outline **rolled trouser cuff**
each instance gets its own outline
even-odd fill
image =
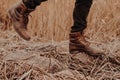
[[[48,1],[46,0],[22,0],[26,7],[31,9],[35,9],[37,6],[41,4],[41,2]]]

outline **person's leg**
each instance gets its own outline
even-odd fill
[[[37,6],[41,4],[41,2],[45,1],[47,0],[20,0],[20,2],[19,2],[13,6],[8,10],[8,17],[12,20],[13,26],[16,31],[22,38],[26,40],[30,40],[30,37],[27,32],[27,26],[29,19],[28,21],[28,16],[30,12],[34,11]]]
[[[71,28],[71,32],[69,36],[70,38],[69,49],[71,54],[80,52],[84,52],[90,55],[94,56],[98,56],[104,53],[101,53],[103,52],[93,49],[95,48],[90,47],[88,43],[85,39],[83,34],[83,30],[87,27],[87,23],[86,19],[88,15],[92,2],[92,0],[76,0],[75,6],[73,14],[73,18],[74,22],[73,26]]]
[[[88,15],[92,2],[92,0],[76,0],[75,6],[73,14],[73,18],[74,22],[73,26],[71,28],[71,32],[83,32],[83,30],[87,27],[87,23],[86,19]]]

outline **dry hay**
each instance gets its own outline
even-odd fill
[[[89,40],[90,43],[91,41],[92,46],[97,47],[98,47],[104,51],[108,56],[115,57],[120,57],[120,13],[119,15],[120,11],[120,1],[118,0],[104,0],[106,1],[99,0],[95,0],[92,6],[88,19],[88,26],[89,26],[86,30],[86,35]]]
[[[0,44],[0,80],[99,80],[115,80],[120,79],[120,66],[112,63],[108,61],[106,57],[104,58],[95,58],[85,55],[87,54],[82,53],[74,55],[70,55],[68,51],[68,41],[64,41],[59,43],[57,42],[52,43],[48,42],[48,43],[35,42],[33,38],[30,42],[27,42],[18,37],[15,32],[8,31],[2,32],[4,31],[1,31],[2,35],[0,35],[1,39]]]
[[[70,28],[72,24],[72,12],[74,4],[74,2],[69,0],[51,0],[47,2],[38,7],[36,11],[31,14],[29,26],[29,32],[30,32],[32,36],[32,40],[28,42],[25,41],[18,37],[18,36],[15,32],[11,31],[8,30],[4,32],[0,30],[0,80],[34,80],[120,80],[120,66],[112,63],[109,60],[107,56],[110,56],[119,61],[120,51],[120,16],[120,0],[94,0],[88,19],[88,27],[85,32],[86,38],[91,44],[93,47],[101,49],[108,55],[103,58],[99,57],[100,58],[95,58],[88,56],[87,55],[83,53],[75,55],[70,55],[68,51],[68,41],[64,41],[59,43],[58,42],[54,42],[54,40],[59,41],[61,41],[65,39],[68,39],[68,35]],[[16,0],[1,0],[2,7],[1,5],[0,8],[0,16],[3,21],[2,26],[6,17],[3,16],[7,13],[2,9],[7,10],[11,3],[12,5]],[[61,8],[61,4],[62,6],[64,8]],[[43,42],[48,42],[46,43],[41,43]]]

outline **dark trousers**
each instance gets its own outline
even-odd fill
[[[92,3],[92,0],[76,0],[75,6],[73,14],[73,18],[74,22],[73,26],[71,28],[71,32],[84,32],[82,31],[86,28],[87,24],[86,18],[87,18],[89,11],[90,8]],[[32,9],[36,8],[37,5],[40,5],[41,2],[46,1],[48,0],[23,0],[23,2],[27,7]]]
[[[91,7],[92,1],[93,0],[76,0],[75,6],[73,14],[73,18],[74,22],[72,27],[71,28],[71,32],[83,32],[83,30],[87,27],[87,23],[86,19],[88,15],[90,7]]]
[[[31,9],[35,9],[37,6],[41,4],[41,2],[48,1],[46,0],[22,0],[25,5],[29,8]]]

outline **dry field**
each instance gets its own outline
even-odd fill
[[[86,39],[90,42],[92,47],[98,48],[104,51],[107,56],[102,57],[94,58],[83,53],[72,55],[69,54],[68,45],[69,42],[68,37],[71,25],[72,25],[72,14],[74,6],[74,1],[76,0],[50,0],[41,4],[41,6],[37,7],[35,11],[31,13],[31,16],[29,16],[30,21],[28,27],[29,33],[31,34],[32,38],[29,42],[25,41],[18,36],[14,30],[9,19],[8,19],[6,15],[7,11],[8,8],[20,0],[1,0],[0,3],[0,80],[120,80],[120,64],[116,64],[116,63],[109,59],[109,57],[111,57],[116,60],[120,63],[120,0],[94,0],[94,2],[91,8],[90,13],[87,19],[88,23],[88,26],[85,32]]]

